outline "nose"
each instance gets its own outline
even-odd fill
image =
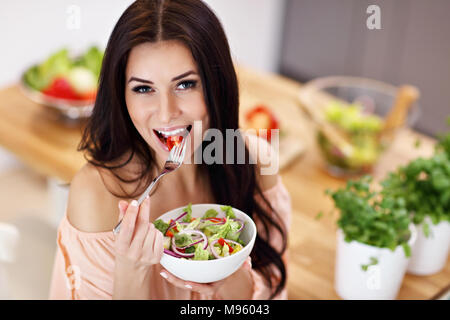
[[[162,95],[161,96],[160,106],[158,114],[159,120],[162,123],[169,123],[174,119],[175,119],[180,115],[181,111],[177,104],[176,97],[173,97],[169,92],[168,94]]]

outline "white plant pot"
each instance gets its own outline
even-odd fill
[[[393,251],[387,248],[380,248],[364,244],[356,241],[346,242],[342,230],[338,228],[337,235],[337,246],[335,270],[335,290],[341,298],[348,300],[391,300],[396,298],[408,265],[409,258],[406,257],[402,246],[399,246]],[[410,227],[411,233],[411,237],[408,242],[411,248],[416,239],[416,228],[412,223]],[[367,271],[364,271],[361,266],[369,263],[372,256],[378,259],[378,264],[369,267]]]
[[[442,221],[435,226],[427,216],[425,221],[429,224],[430,235],[427,238],[423,232],[422,224],[416,226],[417,230],[417,239],[412,249],[412,256],[408,265],[407,271],[412,274],[419,275],[429,275],[440,272],[444,267],[446,263],[450,246],[450,223],[446,221]]]

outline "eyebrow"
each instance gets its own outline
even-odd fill
[[[172,82],[183,78],[189,75],[194,74],[198,74],[192,70],[191,70],[189,71],[188,71],[171,79]],[[143,79],[136,77],[132,76],[128,81],[128,83],[132,81],[137,81],[145,83],[154,84],[153,82],[149,80]]]

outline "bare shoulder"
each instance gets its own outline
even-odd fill
[[[116,211],[111,211],[113,200],[113,196],[109,194],[104,184],[99,171],[94,165],[87,163],[78,171],[72,180],[70,186],[67,208],[67,217],[70,223],[77,229],[84,232],[99,232],[110,231],[112,222],[116,218],[114,214],[118,215],[118,208]]]
[[[250,156],[255,160],[257,168],[256,173],[257,180],[261,187],[262,191],[270,189],[276,185],[278,181],[278,159],[277,150],[275,150],[268,141],[253,134],[244,134],[246,144],[249,150]]]

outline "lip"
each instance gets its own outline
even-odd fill
[[[152,130],[152,134],[154,138],[156,141],[156,142],[164,151],[169,152],[169,150],[168,146],[163,143],[162,142],[154,130]]]
[[[187,125],[181,125],[169,127],[166,127],[154,128],[154,130],[163,131],[170,131],[182,128],[186,128],[189,124],[185,124]]]

